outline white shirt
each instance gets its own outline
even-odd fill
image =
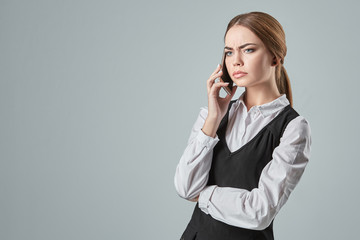
[[[271,160],[263,169],[260,177],[258,187],[249,191],[244,189],[228,187],[206,186],[213,155],[213,149],[219,140],[217,135],[213,138],[204,134],[202,130],[208,111],[208,107],[202,107],[198,117],[191,131],[187,146],[184,151],[177,166],[174,181],[175,187],[180,197],[190,200],[198,197],[199,208],[205,213],[209,214],[215,219],[234,226],[250,229],[261,230],[267,227],[284,204],[300,179],[310,157],[311,133],[309,124],[304,117],[298,116],[289,122],[280,140],[280,144],[274,149]],[[226,142],[231,152],[236,151],[251,140],[255,135],[283,110],[285,106],[290,104],[285,94],[269,103],[253,107],[248,111],[243,100],[244,92],[231,107],[229,111],[229,119],[226,132]]]

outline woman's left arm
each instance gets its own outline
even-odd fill
[[[280,140],[280,144],[274,150],[272,156],[273,159],[264,167],[259,180],[258,188],[255,188],[250,191],[243,189],[227,187],[208,186],[201,192],[198,200],[200,209],[207,214],[218,220],[234,226],[250,229],[261,230],[269,226],[271,222],[280,209],[285,203],[299,181],[309,160],[311,143],[311,130],[309,124],[304,117],[298,116],[288,124]]]

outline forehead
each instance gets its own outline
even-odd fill
[[[240,25],[234,25],[234,26],[230,28],[226,34],[225,39],[225,45],[230,47],[235,46],[241,45],[247,43],[254,43],[262,45],[262,42],[252,31],[245,27]]]

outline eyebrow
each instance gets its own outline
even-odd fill
[[[244,48],[249,45],[257,45],[254,43],[246,43],[238,47],[241,49]],[[234,49],[226,46],[225,45],[224,49],[231,50],[232,50]]]

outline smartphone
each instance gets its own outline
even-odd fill
[[[220,81],[227,82],[229,82],[228,86],[222,87],[228,95],[231,95],[233,86],[233,82],[228,73],[227,69],[225,65],[225,52],[223,52],[222,57],[221,63],[223,75],[220,77]]]

